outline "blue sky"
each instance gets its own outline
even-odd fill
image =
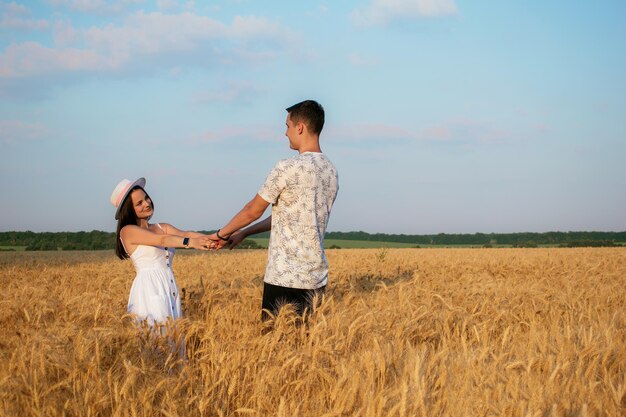
[[[622,1],[588,2],[511,2],[444,0],[283,1],[65,0],[15,2],[0,0],[0,231],[19,230],[48,231],[115,230],[110,194],[120,179],[144,176],[156,206],[154,219],[188,229],[220,228],[254,195],[277,160],[294,156],[284,135],[285,108],[304,99],[317,99],[327,109],[321,147],[339,169],[340,187],[328,230],[418,234],[450,233],[594,230],[626,231],[626,53],[626,3]]]

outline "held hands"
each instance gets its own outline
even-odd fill
[[[213,245],[211,249],[219,250],[220,249],[228,243],[228,240],[223,239],[219,237],[217,232],[208,236],[208,239],[210,239]]]
[[[189,241],[189,247],[200,250],[212,250],[216,249],[217,242],[213,241],[210,236],[202,236],[204,237],[190,238]]]
[[[214,245],[214,249],[218,250],[226,246],[231,250],[238,246],[241,242],[247,235],[241,230],[235,231],[231,235],[227,236],[221,236],[219,231],[208,236]]]
[[[220,235],[219,231],[209,235],[203,235],[199,237],[189,238],[188,247],[201,250],[219,250],[226,246],[231,250],[235,248],[244,240],[247,235],[242,229],[234,232],[228,236],[224,236]]]

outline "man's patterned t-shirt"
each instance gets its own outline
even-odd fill
[[[328,266],[323,247],[324,238],[330,213],[338,191],[338,172],[331,162],[323,153],[305,152],[295,157],[280,161],[275,165],[257,194],[272,205],[272,221],[265,281],[270,284],[285,287],[303,289],[316,289],[328,284]]]

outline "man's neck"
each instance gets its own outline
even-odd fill
[[[299,154],[301,154],[305,152],[312,152],[321,153],[322,151],[319,145],[319,138],[313,137],[303,142],[299,149],[298,148]]]

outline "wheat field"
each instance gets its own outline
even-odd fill
[[[327,296],[306,326],[294,326],[295,317],[287,309],[276,318],[273,331],[263,333],[259,316],[266,251],[179,252],[173,266],[182,293],[185,319],[170,328],[169,337],[159,337],[145,328],[138,330],[124,311],[134,272],[130,261],[118,261],[111,252],[0,253],[0,280],[6,296],[0,301],[0,416],[500,416],[624,416],[626,412],[626,251],[622,249],[554,249],[375,249],[327,251],[331,270]],[[184,343],[186,353],[182,358],[173,343]]]

